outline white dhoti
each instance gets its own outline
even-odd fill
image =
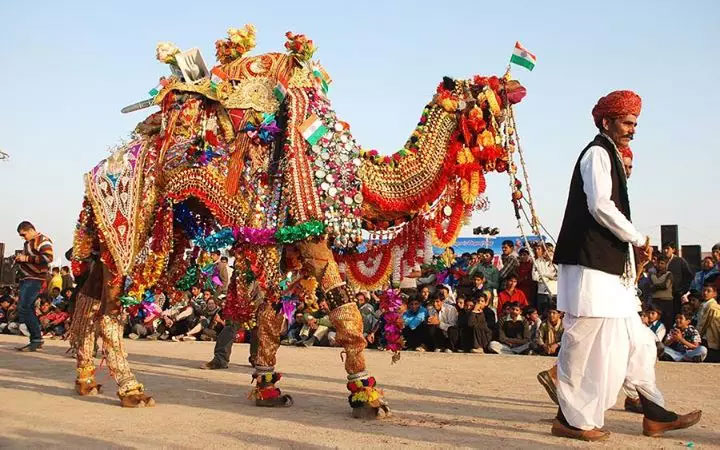
[[[588,210],[594,219],[628,246],[624,277],[577,264],[559,264],[558,269],[558,309],[565,312],[564,329],[558,361],[558,378],[557,391],[560,408],[569,425],[586,430],[604,427],[604,412],[616,403],[619,391],[624,386],[633,398],[637,397],[636,391],[655,404],[664,407],[664,400],[655,383],[656,345],[652,332],[643,325],[638,315],[635,293],[635,264],[633,246],[643,246],[646,238],[636,229],[611,198],[613,186],[610,154],[597,145],[589,148],[580,161],[580,170]],[[588,247],[580,250],[602,252],[604,248],[595,248],[589,240]]]
[[[586,430],[604,427],[604,412],[616,403],[618,394],[625,382],[630,389],[635,388],[645,397],[660,406],[664,406],[663,396],[656,386],[654,369],[656,358],[656,350],[654,338],[637,314],[626,318],[579,317],[567,314],[564,320],[564,331],[558,363],[558,379],[557,392],[561,410],[570,425]]]

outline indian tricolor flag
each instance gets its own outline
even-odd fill
[[[273,92],[275,97],[279,103],[283,102],[287,94],[287,80],[282,78],[278,78],[278,80]]]
[[[324,93],[327,94],[329,87],[329,85],[332,81],[328,73],[321,66],[317,65],[313,67],[313,75],[316,79],[320,85]]]
[[[510,62],[524,67],[531,71],[532,71],[536,63],[536,56],[530,52],[525,48],[518,42],[516,42]]]
[[[314,114],[309,117],[300,125],[299,125],[298,129],[302,135],[311,145],[315,145],[317,142],[328,130],[323,124],[321,120]]]
[[[219,84],[227,80],[228,76],[220,67],[216,67],[211,70],[211,89],[216,90]]]

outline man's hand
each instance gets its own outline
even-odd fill
[[[434,325],[438,325],[439,324],[439,320],[438,316],[432,316],[428,318],[428,324]]]
[[[375,335],[372,333],[371,333],[367,335],[367,341],[369,344],[373,344],[375,340]]]
[[[559,346],[559,344],[557,343],[555,343],[548,346],[546,352],[547,350],[547,353],[551,354],[556,352]]]
[[[313,318],[312,318],[307,321],[307,323],[308,327],[313,330],[315,330],[318,326],[317,320]]]
[[[638,247],[641,251],[639,257],[640,261],[637,263],[644,265],[651,261],[653,252],[653,250],[650,244],[650,238],[646,237],[645,245],[642,247]]]
[[[17,254],[19,255],[16,255],[15,260],[17,262],[27,262],[29,258],[28,255],[21,254]]]

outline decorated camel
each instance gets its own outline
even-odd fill
[[[216,42],[218,65],[205,77],[200,64],[194,72],[177,70],[185,54],[169,43],[159,44],[157,58],[170,65],[174,75],[161,80],[151,102],[161,108],[138,125],[130,142],[120,147],[85,176],[86,194],[74,237],[73,270],[84,282],[77,298],[70,339],[77,351],[76,391],[83,396],[98,392],[93,355],[96,329],[102,337],[107,365],[119,386],[117,394],[125,407],[150,406],[155,403],[129,369],[122,341],[121,313],[124,307],[141,304],[148,289],[159,285],[175,301],[182,297],[179,287],[188,284],[189,247],[210,251],[229,247],[236,261],[224,313],[228,318],[245,324],[255,321],[258,349],[254,358],[256,386],[252,394],[258,406],[284,406],[293,401],[274,386],[281,376],[274,370],[283,320],[279,298],[290,289],[305,289],[308,298],[323,297],[329,304],[337,343],[344,348],[350,403],[355,416],[377,416],[389,410],[365,363],[361,316],[349,293],[350,286],[373,287],[386,282],[393,258],[414,265],[429,242],[444,247],[451,245],[485,189],[484,173],[514,169],[509,156],[516,146],[510,106],[522,99],[525,90],[509,76],[442,81],[404,147],[390,157],[359,147],[346,124],[336,116],[327,95],[330,78],[320,64],[312,60],[315,45],[304,36],[287,33],[286,52],[247,56],[255,41],[255,28],[229,29],[227,39]],[[362,253],[363,229],[368,233]]]

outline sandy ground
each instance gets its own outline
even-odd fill
[[[372,350],[367,352],[368,365],[384,389],[395,415],[384,421],[363,421],[351,418],[344,385],[344,373],[338,349],[280,347],[279,367],[285,376],[280,386],[295,397],[294,408],[256,408],[247,399],[251,369],[246,363],[248,345],[236,345],[231,366],[228,370],[206,371],[195,368],[211,357],[213,344],[197,342],[173,343],[141,341],[125,341],[137,376],[159,403],[154,409],[120,409],[113,382],[104,367],[98,378],[108,389],[96,397],[79,397],[73,392],[74,361],[64,355],[66,343],[49,340],[41,352],[26,355],[13,350],[27,338],[0,335],[0,407],[2,424],[0,447],[17,448],[59,447],[66,448],[100,448],[299,447],[303,448],[401,446],[443,447],[542,448],[596,445],[617,448],[641,448],[720,447],[720,396],[717,384],[720,377],[720,365],[659,363],[658,381],[671,407],[682,412],[701,407],[705,413],[700,424],[689,430],[676,431],[659,440],[641,436],[641,416],[623,412],[621,400],[606,416],[606,427],[613,432],[611,439],[603,444],[589,444],[552,437],[548,431],[555,409],[535,379],[536,372],[551,365],[551,358],[489,355],[404,353],[399,365],[390,365],[390,355]]]

